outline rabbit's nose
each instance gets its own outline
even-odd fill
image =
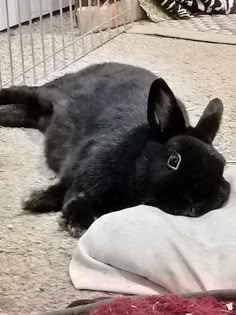
[[[189,211],[189,216],[191,217],[195,217],[199,216],[197,209],[195,207],[191,207]]]
[[[198,217],[199,215],[197,209],[198,208],[192,207],[188,208],[187,210],[183,211],[183,214],[182,215],[189,217]]]

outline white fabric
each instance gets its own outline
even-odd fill
[[[236,167],[230,167],[225,174],[225,178],[231,182],[231,193],[229,201],[223,208],[211,212],[199,218],[191,218],[169,215],[155,208],[143,205],[108,214],[98,219],[79,240],[71,261],[69,270],[72,281],[76,289],[84,289],[108,291],[136,294],[162,294],[168,292],[180,293],[209,290],[224,289],[236,289]]]

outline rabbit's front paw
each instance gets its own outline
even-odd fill
[[[65,223],[72,236],[76,237],[81,236],[88,227],[92,224],[94,220],[93,213],[88,205],[80,198],[80,194],[78,194],[78,198],[74,197],[69,200],[63,207],[63,218],[65,219]]]

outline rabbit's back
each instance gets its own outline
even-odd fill
[[[112,130],[115,128],[132,128],[142,123],[146,122],[146,110],[148,94],[151,83],[155,80],[156,76],[148,71],[137,67],[115,63],[105,63],[91,66],[77,73],[70,74],[49,83],[49,87],[55,86],[68,97],[68,102],[63,114],[65,119],[75,123],[80,132],[80,135],[84,135],[87,133]],[[81,131],[81,126],[80,121],[84,127]]]
[[[148,94],[151,83],[155,80],[156,76],[147,70],[133,66],[115,63],[107,63],[90,66],[79,72],[66,75],[49,83],[44,86],[49,90],[58,90],[58,101],[54,99],[54,113],[46,135],[46,154],[50,167],[57,171],[60,167],[61,162],[65,160],[68,154],[82,145],[85,140],[91,137],[97,139],[100,137],[114,143],[119,142],[125,134],[135,127],[146,123],[146,110]],[[62,94],[66,100],[64,108],[56,107],[60,100]]]

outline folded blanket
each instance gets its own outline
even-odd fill
[[[236,280],[236,167],[230,167],[224,176],[231,182],[231,193],[229,201],[223,208],[211,212],[199,218],[191,218],[169,215],[156,208],[143,205],[108,214],[96,220],[85,234],[79,240],[71,261],[69,271],[72,282],[77,289],[86,289],[135,294],[148,294],[173,292],[178,294],[202,291],[224,289],[235,289]]]

